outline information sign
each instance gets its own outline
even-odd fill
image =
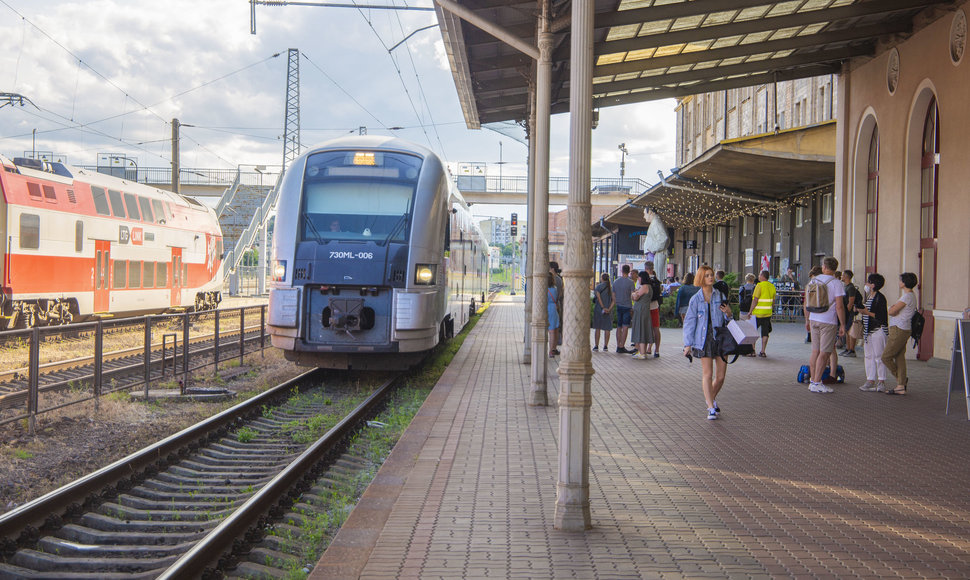
[[[951,396],[954,391],[963,391],[967,404],[968,421],[970,418],[970,355],[968,351],[970,336],[970,320],[955,320],[954,342],[951,359],[949,383],[946,412],[948,414]]]

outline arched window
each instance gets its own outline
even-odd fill
[[[878,127],[873,127],[869,148],[867,175],[866,213],[865,230],[865,270],[866,274],[877,272],[877,226],[878,192],[879,141]]]
[[[937,102],[933,99],[929,105],[924,124],[922,147],[920,201],[920,307],[926,309],[934,309],[935,301],[937,214],[939,157],[939,135]]]

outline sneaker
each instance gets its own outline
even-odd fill
[[[710,420],[714,420],[718,419],[717,411],[713,408],[709,408],[708,410],[707,419]]]
[[[656,352],[653,354],[653,358],[659,358],[660,356],[659,352]]]
[[[629,351],[626,349],[622,347],[618,347],[616,350],[616,353],[623,354],[628,354],[632,351]]]
[[[875,391],[880,392],[886,392],[887,388],[885,382],[886,381],[877,381]]]
[[[817,386],[817,391],[815,392],[824,393],[834,393],[834,389],[828,386],[823,383],[819,383]]]
[[[821,392],[820,390],[821,384],[819,383],[814,382],[810,381],[809,388],[810,392]]]
[[[713,403],[713,408],[715,412],[719,415],[720,414],[720,410],[719,406],[715,400]]]
[[[598,352],[599,350],[598,346],[594,346],[592,349],[593,352]]]
[[[638,353],[635,353],[632,357],[633,359],[638,360],[645,360],[646,358],[645,356]]]
[[[873,392],[877,390],[876,383],[868,379],[864,384],[859,387],[860,390],[866,392]]]
[[[857,357],[856,352],[853,350],[846,350],[848,351],[844,351],[843,356],[851,358],[853,358]]]

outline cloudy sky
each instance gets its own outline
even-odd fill
[[[301,143],[305,146],[365,128],[372,134],[392,134],[432,148],[454,168],[461,162],[485,162],[492,174],[525,175],[526,147],[519,142],[489,129],[466,129],[438,28],[419,32],[393,51],[388,50],[417,28],[435,24],[434,13],[289,6],[256,8],[256,35],[250,34],[250,10],[248,0],[0,0],[0,93],[20,93],[37,106],[0,107],[0,154],[18,156],[33,149],[66,155],[69,164],[94,165],[99,153],[124,154],[143,167],[168,167],[171,159],[171,118],[195,127],[182,127],[181,162],[184,168],[234,168],[241,164],[281,164],[288,48],[300,48]],[[599,126],[593,133],[593,177],[619,177],[620,142],[628,148],[626,176],[655,183],[657,171],[673,167],[674,104],[671,100],[601,110]],[[568,115],[553,117],[551,175],[568,176]],[[410,5],[430,6],[430,0],[411,0]]]

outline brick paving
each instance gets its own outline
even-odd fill
[[[970,431],[962,393],[944,415],[948,367],[938,361],[910,364],[910,393],[902,398],[858,391],[864,379],[863,357],[841,360],[848,379],[831,394],[815,394],[794,379],[809,353],[800,324],[776,324],[766,359],[742,359],[730,367],[721,397],[722,419],[708,422],[700,385],[700,365],[680,357],[681,329],[664,329],[660,359],[639,361],[613,353],[593,353],[590,495],[593,528],[581,534],[552,529],[558,464],[558,383],[554,362],[550,367],[550,407],[529,407],[529,366],[521,364],[522,298],[502,297],[486,312],[310,578],[772,578],[966,578],[970,576]]]

